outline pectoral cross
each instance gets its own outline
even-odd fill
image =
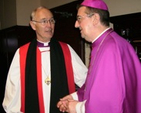
[[[45,78],[45,82],[48,86],[51,82],[51,80],[49,76],[47,76],[46,80]]]

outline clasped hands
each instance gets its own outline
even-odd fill
[[[70,95],[68,95],[64,97],[60,99],[60,100],[57,104],[57,106],[61,112],[75,113],[76,113],[76,104],[79,102],[75,100],[74,100],[72,96]]]

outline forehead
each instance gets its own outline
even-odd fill
[[[46,18],[49,19],[53,17],[52,13],[48,10],[43,8],[44,9],[38,9],[35,14],[34,18],[37,19],[42,19]]]
[[[79,15],[83,15],[86,14],[87,10],[88,9],[84,6],[83,6],[79,8],[77,13],[78,17]]]

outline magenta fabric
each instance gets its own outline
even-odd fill
[[[99,46],[104,37],[113,29],[110,29],[107,31],[98,39],[92,44],[92,48],[90,65],[89,70],[87,77],[86,82],[78,91],[78,97],[80,101],[87,100],[85,104],[85,113],[141,113],[141,64],[133,48],[126,40],[119,36],[116,32],[112,31],[105,39],[99,48]],[[93,62],[93,60],[95,56],[95,60]],[[97,52],[98,47],[99,49]]]
[[[85,0],[80,4],[82,5],[90,7],[104,10],[108,10],[108,8],[106,4],[103,0]]]

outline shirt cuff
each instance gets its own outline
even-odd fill
[[[76,106],[76,112],[79,113],[85,113],[85,105],[86,99],[85,101],[77,103]]]
[[[78,100],[77,92],[72,93],[71,95],[74,100]]]

